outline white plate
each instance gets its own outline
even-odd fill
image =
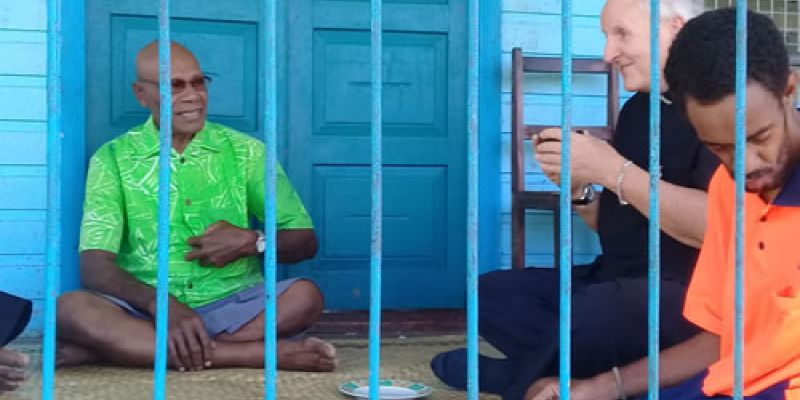
[[[424,384],[405,380],[389,379],[379,380],[379,396],[381,400],[402,400],[415,399],[425,397],[432,393],[432,389],[428,386]],[[369,399],[369,380],[354,380],[343,383],[339,386],[339,390],[344,394],[355,397],[358,399]]]

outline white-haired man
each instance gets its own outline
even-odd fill
[[[586,135],[572,134],[572,166],[574,208],[589,226],[598,232],[603,253],[590,265],[575,269],[573,285],[572,371],[574,378],[589,378],[639,359],[647,354],[648,185],[650,60],[649,33],[649,2],[645,0],[607,0],[602,12],[601,25],[607,39],[603,58],[620,69],[626,90],[637,92],[621,110],[613,140],[609,143]],[[541,379],[558,374],[559,312],[558,270],[527,268],[522,270],[494,271],[481,277],[479,288],[480,302],[480,332],[483,338],[503,353],[506,359],[480,357],[480,388],[500,395],[506,400],[520,400],[535,381],[541,383],[532,390],[537,390],[554,381]],[[705,190],[718,161],[698,140],[695,132],[687,122],[679,117],[665,92],[661,103],[662,123],[661,241],[662,265],[661,345],[666,347],[685,341],[698,333],[698,329],[682,317],[681,311],[688,281],[705,231]],[[669,46],[686,21],[701,12],[703,8],[691,0],[662,0],[660,49],[662,70]],[[546,175],[558,185],[561,168],[561,129],[544,130],[534,141],[536,159]],[[451,386],[463,388],[466,352],[461,349],[437,355],[431,363],[435,374]],[[606,189],[596,194],[592,185],[601,185]]]

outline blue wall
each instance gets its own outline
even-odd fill
[[[46,13],[44,0],[0,0],[0,63],[0,236],[0,289],[33,299],[37,304],[33,326],[41,326],[41,301],[43,296],[46,204],[46,54]]]
[[[28,334],[41,331],[44,286],[46,210],[47,206],[46,173],[47,85],[46,70],[46,0],[0,0],[0,80],[0,184],[0,289],[34,300],[34,316]],[[65,0],[64,5],[64,88],[64,153],[70,156],[63,160],[62,182],[64,187],[63,264],[62,288],[69,289],[77,286],[76,266],[77,230],[81,197],[84,166],[83,148],[84,110],[83,94],[85,83],[83,73],[83,0]]]

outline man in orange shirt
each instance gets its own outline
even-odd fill
[[[795,108],[798,79],[790,70],[782,35],[768,17],[748,11],[748,37],[746,132],[746,184],[744,233],[744,351],[743,376],[745,399],[800,399],[800,248],[795,235],[800,224],[800,112]],[[735,212],[734,181],[732,177],[735,136],[735,9],[723,9],[706,13],[688,22],[673,42],[665,69],[665,76],[673,98],[694,126],[700,139],[723,163],[712,179],[708,194],[707,231],[687,295],[684,312],[687,319],[703,329],[702,333],[661,353],[660,373],[661,399],[729,399],[733,390],[733,372]],[[572,399],[613,399],[642,394],[647,391],[647,359],[585,380],[573,381],[571,388]],[[556,382],[552,379],[538,381],[529,389],[526,399],[541,400],[559,398]]]

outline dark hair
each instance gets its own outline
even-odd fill
[[[688,96],[704,104],[718,101],[727,96],[735,93],[735,54],[736,12],[734,8],[725,8],[706,12],[687,22],[678,34],[671,47],[665,69],[665,78],[673,98],[682,109]],[[779,98],[783,95],[790,71],[787,52],[783,40],[783,36],[769,17],[747,10],[747,82],[757,82]]]

